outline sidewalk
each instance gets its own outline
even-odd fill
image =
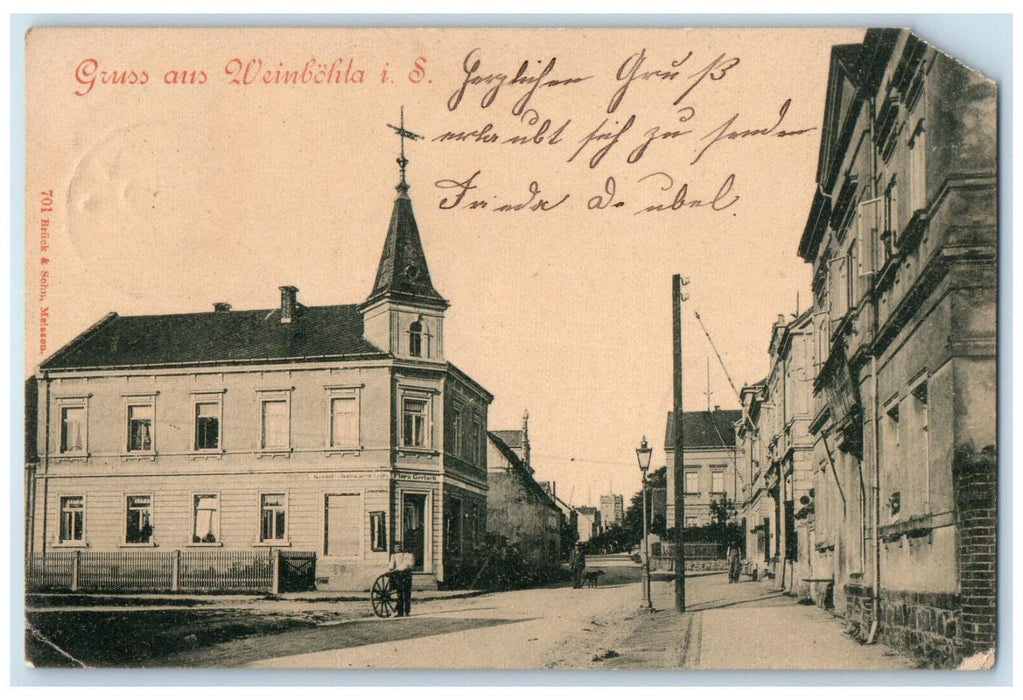
[[[693,670],[905,670],[915,668],[913,661],[882,645],[862,645],[845,634],[840,620],[815,606],[802,605],[773,588],[773,582],[746,582],[728,584],[725,575],[687,580],[687,612],[680,614],[673,610],[673,582],[656,582],[653,590],[656,612],[650,613],[616,651],[620,654],[603,667],[622,669],[657,668],[678,668]]]

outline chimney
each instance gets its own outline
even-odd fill
[[[217,302],[213,304],[215,312],[220,313],[227,312],[231,310],[231,304],[226,302]]]
[[[714,411],[716,412],[720,411],[720,405],[714,405]]]
[[[291,323],[295,315],[297,304],[297,295],[298,289],[293,286],[280,286],[281,296],[281,323],[287,324]]]

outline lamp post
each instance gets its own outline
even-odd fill
[[[642,476],[643,522],[643,574],[642,578],[643,602],[645,608],[652,611],[649,555],[647,501],[647,484],[646,479],[652,456],[652,450],[648,445],[645,435],[644,435],[640,446],[636,451],[639,468]]]

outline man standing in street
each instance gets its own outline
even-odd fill
[[[390,572],[394,587],[397,593],[397,617],[406,617],[410,615],[411,607],[412,575],[412,570],[415,564],[415,555],[406,548],[400,544],[396,546],[396,551],[390,556],[388,568]]]
[[[577,589],[582,587],[582,583],[583,573],[586,565],[585,556],[582,543],[577,542],[570,557],[570,566],[573,576],[573,588]]]

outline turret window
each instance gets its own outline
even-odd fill
[[[409,354],[413,357],[421,357],[423,348],[423,324],[417,320],[412,323],[409,328]]]

